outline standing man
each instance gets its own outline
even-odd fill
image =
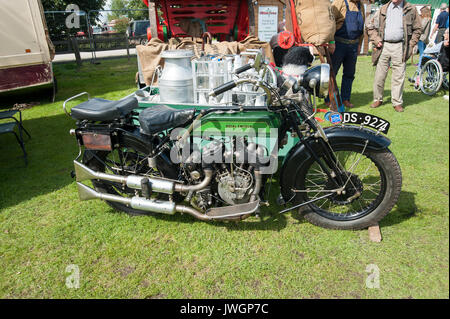
[[[331,57],[333,69],[336,75],[343,64],[343,73],[341,87],[341,96],[342,102],[346,108],[353,108],[354,106],[350,101],[353,81],[355,77],[357,57],[360,50],[363,39],[364,27],[364,8],[359,0],[334,0],[332,4],[332,10],[336,23],[335,46],[330,44]],[[325,103],[330,104],[327,98]]]
[[[415,7],[404,0],[391,0],[386,4],[375,14],[373,18],[367,21],[367,32],[374,48],[372,55],[373,64],[377,66],[375,75],[373,91],[374,91],[374,102],[370,107],[377,108],[383,104],[383,99],[384,87],[389,67],[391,67],[392,71],[391,91],[392,101],[395,111],[399,112],[403,112],[403,93],[406,71],[406,62],[412,54],[414,46],[418,43],[421,33],[421,22],[417,11]]]
[[[442,3],[440,7],[441,12],[438,17],[432,33],[433,37],[437,30],[438,32],[435,41],[436,45],[437,44],[443,41],[444,37],[444,33],[447,27],[448,19],[449,19],[448,6],[446,3]]]

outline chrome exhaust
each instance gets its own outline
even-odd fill
[[[127,198],[120,196],[102,193],[98,192],[91,188],[79,182],[77,182],[78,191],[80,200],[85,201],[97,199],[124,204],[138,210],[171,215],[175,214],[176,212],[189,214],[201,220],[205,221],[212,220],[209,216],[203,214],[192,208],[165,201],[148,200],[143,198],[135,197],[131,198]]]
[[[188,214],[202,221],[223,220],[234,219],[242,217],[243,218],[255,212],[259,205],[259,200],[255,202],[229,207],[212,209],[203,214],[191,207],[176,204],[173,202],[166,201],[150,200],[140,197],[126,198],[121,196],[101,193],[77,181],[77,184],[80,200],[85,201],[96,199],[119,203],[129,206],[134,209],[150,212],[169,215],[173,215],[176,213]]]
[[[116,175],[97,172],[91,169],[77,161],[74,161],[75,170],[76,176],[76,181],[81,182],[89,180],[105,180],[118,183],[125,185],[130,188],[139,190],[142,189],[142,180],[146,178],[141,176],[120,176]],[[168,194],[173,194],[175,187],[175,183],[170,181],[152,178],[148,178],[151,188],[153,192]]]
[[[107,201],[120,203],[131,207],[134,209],[151,212],[172,215],[177,212],[176,208],[176,204],[171,202],[165,201],[149,200],[139,197],[127,198],[120,196],[102,193],[98,192],[91,188],[77,181],[77,184],[80,200],[84,201],[96,199],[99,199]]]
[[[130,188],[140,190],[142,189],[142,180],[148,179],[152,191],[158,193],[162,193],[171,195],[175,192],[185,193],[198,191],[204,189],[210,184],[213,177],[213,171],[209,169],[204,169],[205,178],[202,182],[196,185],[187,185],[179,184],[174,182],[156,178],[149,178],[141,176],[121,176],[105,173],[97,172],[89,168],[78,161],[74,161],[76,177],[76,182],[81,182],[89,180],[105,180],[125,185]]]
[[[81,183],[77,182],[77,185],[79,197],[81,201],[87,201],[95,199],[99,199],[108,201],[115,202],[127,205],[131,205],[131,199],[104,193],[100,193],[89,187]]]

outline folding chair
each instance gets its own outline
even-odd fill
[[[22,116],[21,111],[17,110],[9,110],[7,111],[1,111],[0,114],[0,120],[10,118],[15,120],[16,122],[20,127],[28,136],[31,140],[31,136],[28,132],[23,126],[22,121]],[[19,120],[18,120],[14,117],[18,112],[19,114]]]
[[[0,120],[9,118],[14,119],[15,122],[0,123],[0,134],[10,133],[14,134],[17,140],[23,151],[24,155],[25,164],[28,164],[27,154],[25,150],[22,131],[24,131],[31,139],[31,136],[26,129],[22,126],[22,116],[20,111],[16,110],[6,111],[0,112]],[[18,127],[19,135],[14,131],[16,126]],[[19,120],[13,115],[20,113]]]

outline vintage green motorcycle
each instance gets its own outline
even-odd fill
[[[356,113],[332,113],[329,120],[335,125],[324,129],[315,118],[316,98],[324,96],[328,90],[329,65],[324,64],[310,68],[299,78],[287,77],[276,87],[258,79],[242,76],[213,90],[209,96],[218,96],[244,83],[260,88],[266,93],[266,107],[195,107],[176,109],[163,104],[150,106],[138,114],[138,101],[134,96],[118,101],[92,99],[73,108],[69,114],[77,121],[77,128],[70,132],[76,137],[81,152],[74,162],[80,200],[102,199],[115,209],[131,214],[188,214],[204,221],[239,221],[258,213],[260,206],[268,205],[268,193],[278,187],[270,187],[273,175],[279,176],[279,195],[277,203],[285,207],[279,214],[297,210],[310,222],[321,227],[337,229],[362,229],[376,224],[392,210],[400,195],[402,183],[401,169],[395,157],[388,148],[392,142],[382,134],[388,132],[390,125],[387,121],[368,114]],[[285,146],[288,136],[297,141],[280,162],[277,152]],[[236,71],[237,75],[252,68],[266,68],[270,66],[249,64]],[[94,188],[81,183],[91,180]]]

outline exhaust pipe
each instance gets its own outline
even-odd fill
[[[151,212],[172,215],[177,212],[190,214],[200,220],[207,221],[213,219],[208,216],[203,214],[192,208],[175,204],[167,201],[161,201],[149,200],[137,197],[131,198],[132,199],[119,196],[102,193],[100,193],[89,187],[79,182],[77,182],[78,191],[80,200],[85,201],[97,199],[119,203],[130,206],[135,209]]]
[[[118,183],[123,184],[130,188],[139,190],[142,189],[142,180],[147,177],[135,176],[120,176],[116,175],[97,172],[91,169],[77,161],[74,161],[75,170],[76,176],[76,181],[81,182],[89,180],[105,180]],[[151,186],[152,191],[159,193],[169,194],[170,195],[174,193],[175,186],[174,182],[162,180],[160,179],[148,178]]]
[[[148,177],[136,176],[121,176],[105,173],[97,172],[89,168],[78,161],[74,161],[76,177],[76,182],[81,182],[89,180],[105,180],[125,185],[130,188],[140,190],[142,189],[142,180]],[[162,193],[171,195],[175,192],[185,193],[198,191],[207,187],[210,183],[213,177],[213,171],[209,169],[204,169],[205,179],[200,183],[196,185],[184,185],[173,182],[155,178],[148,178],[152,191],[158,193]]]
[[[113,195],[102,193],[100,193],[89,187],[81,183],[77,182],[77,185],[79,197],[81,201],[87,201],[95,199],[99,199],[108,201],[115,202],[127,205],[131,205],[131,199]]]
[[[80,200],[84,201],[96,199],[119,203],[130,206],[134,209],[151,212],[172,215],[177,212],[176,208],[176,204],[171,202],[165,201],[149,200],[139,197],[127,198],[120,196],[107,194],[98,192],[91,188],[77,181],[77,184]]]
[[[167,201],[149,200],[139,197],[127,198],[120,196],[102,193],[100,193],[89,187],[77,181],[79,196],[82,201],[97,199],[124,204],[138,210],[169,215],[173,215],[176,213],[188,214],[202,221],[223,220],[227,218],[245,218],[254,212],[259,205],[259,201],[247,204],[239,205],[233,207],[229,207],[216,209],[214,213],[209,213],[203,214],[191,207],[180,205]],[[241,207],[245,207],[248,210],[247,206],[250,206],[250,210],[246,212],[239,211]]]

